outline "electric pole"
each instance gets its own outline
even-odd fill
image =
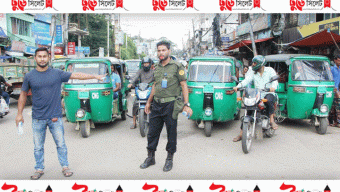
[[[255,57],[257,54],[257,52],[254,38],[252,26],[249,12],[248,14],[248,20],[250,27],[249,26],[250,31],[249,31],[252,43],[253,53]]]

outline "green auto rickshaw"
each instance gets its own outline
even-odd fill
[[[61,70],[65,70],[65,65],[68,59],[69,61],[69,58],[58,58],[60,59],[55,59],[51,62],[51,66],[54,68],[56,68]]]
[[[77,123],[76,130],[80,130],[82,137],[88,137],[90,134],[90,128],[95,128],[95,123],[108,123],[116,120],[119,115],[122,120],[126,120],[127,102],[124,94],[118,93],[119,97],[117,99],[113,99],[113,90],[110,76],[111,74],[111,64],[115,65],[122,79],[123,69],[119,62],[117,63],[112,63],[108,58],[84,58],[82,59],[74,59],[66,61],[66,70],[70,72],[80,72],[89,74],[100,75],[107,74],[106,78],[102,81],[94,79],[90,80],[83,80],[71,79],[64,85],[62,93],[64,97],[66,116],[68,122]]]
[[[334,85],[333,77],[330,68],[330,59],[324,56],[309,55],[291,54],[281,54],[279,55],[269,55],[265,57],[268,66],[274,68],[279,76],[280,76],[278,89],[276,91],[279,98],[279,106],[276,111],[275,117],[278,122],[282,122],[285,118],[294,119],[310,119],[312,124],[316,127],[317,134],[325,134],[327,130],[329,112],[333,101],[334,95],[333,93]]]
[[[200,128],[204,128],[205,136],[210,137],[211,135],[213,122],[224,122],[240,118],[241,101],[237,101],[237,94],[232,89],[237,85],[231,76],[235,76],[235,67],[236,59],[232,57],[220,56],[204,56],[200,57],[191,58],[189,62],[189,67],[187,76],[187,80],[189,95],[189,101],[194,114],[189,118],[200,123]]]

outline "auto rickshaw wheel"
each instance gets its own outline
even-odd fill
[[[322,117],[318,118],[319,122],[319,126],[316,126],[316,130],[318,134],[324,135],[327,131],[328,124],[328,120],[327,117]]]
[[[212,132],[212,121],[205,121],[204,124],[204,130],[206,137],[210,137]]]
[[[90,121],[88,120],[86,121],[81,121],[79,122],[79,126],[81,133],[82,137],[85,138],[89,137],[90,133]]]
[[[124,120],[126,120],[126,111],[122,111],[121,115],[121,119]]]
[[[241,129],[243,130],[242,135],[242,149],[245,154],[249,153],[250,149],[251,149],[252,139],[252,127],[250,123],[248,122],[243,122],[242,125],[243,128]]]
[[[145,116],[144,109],[139,109],[138,116],[139,125],[140,129],[140,133],[142,137],[145,137],[147,133],[147,129],[146,125]]]

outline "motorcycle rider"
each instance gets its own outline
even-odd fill
[[[8,93],[0,88],[0,95],[2,95],[2,96],[5,100],[7,105],[9,105],[10,99],[10,97]],[[5,78],[1,75],[0,76],[0,84],[4,83],[6,86],[11,87],[12,87],[12,84],[7,82],[6,82]]]
[[[252,66],[253,74],[246,75],[246,78],[240,83],[235,87],[233,88],[236,93],[238,89],[239,88],[244,87],[248,85],[249,83],[253,82],[255,87],[255,88],[264,89],[267,82],[268,83],[269,82],[271,77],[273,77],[277,75],[274,69],[270,67],[265,67],[266,61],[263,55],[256,55],[252,60],[253,65]],[[270,123],[273,129],[278,129],[278,125],[274,122],[274,110],[275,110],[274,106],[276,101],[275,90],[276,90],[278,85],[278,81],[277,80],[273,82],[272,82],[270,87],[270,91],[269,92],[265,92],[265,94],[261,94],[262,99],[263,97],[268,100],[265,104],[269,114],[270,119]],[[235,142],[242,140],[242,128],[241,131],[239,135],[232,140]],[[248,73],[251,72],[249,69]]]
[[[128,88],[135,87],[137,82],[139,81],[139,83],[145,83],[149,84],[149,83],[153,82],[154,72],[154,70],[151,70],[152,65],[154,65],[153,59],[146,57],[142,59],[142,69],[139,69],[134,77],[131,81],[131,82],[128,86]],[[134,129],[137,127],[136,124],[136,116],[138,108],[138,104],[136,98],[135,98],[133,106],[133,125],[129,128]]]

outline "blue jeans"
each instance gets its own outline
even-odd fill
[[[2,95],[5,100],[7,105],[9,105],[10,99],[10,97],[8,93],[4,91],[2,91]]]
[[[113,98],[114,100],[118,98],[118,93],[116,92],[113,93]]]
[[[64,138],[64,129],[63,125],[62,118],[58,118],[57,122],[52,122],[51,119],[45,120],[41,120],[33,119],[32,122],[33,132],[34,150],[34,154],[36,162],[35,169],[36,170],[44,170],[44,146],[46,135],[47,126],[48,126],[51,133],[55,142],[57,147],[58,159],[62,167],[68,167],[69,164],[67,158],[67,149]]]

